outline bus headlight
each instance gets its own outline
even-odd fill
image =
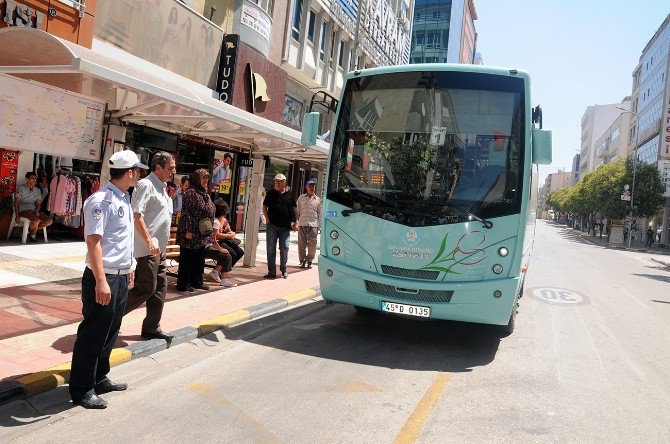
[[[492,271],[496,274],[501,274],[503,271],[503,266],[499,264],[495,264],[492,268]]]
[[[507,256],[509,252],[507,248],[506,247],[502,247],[500,248],[499,248],[498,252],[501,257],[505,257]]]
[[[330,232],[330,237],[333,239],[337,239],[339,236],[339,232],[335,230],[334,230]]]
[[[331,250],[332,254],[336,256],[340,254],[341,251],[339,247],[335,246],[333,246]]]

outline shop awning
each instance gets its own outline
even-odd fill
[[[329,148],[327,143],[319,141],[316,146],[302,146],[300,132],[232,106],[216,99],[212,90],[191,80],[125,52],[111,45],[95,40],[93,51],[42,31],[29,28],[10,27],[0,30],[0,72],[43,83],[89,96],[107,100],[111,88],[117,88],[137,93],[137,106],[116,112],[112,115],[124,121],[144,124],[176,133],[205,138],[248,148],[255,154],[261,154],[291,160],[323,161],[327,159]]]

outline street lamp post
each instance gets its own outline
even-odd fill
[[[634,217],[634,201],[635,179],[636,175],[637,155],[637,147],[634,141],[633,158],[633,175],[631,188],[630,211],[630,216],[628,236],[628,248],[632,247],[631,246],[632,236],[632,229]],[[618,109],[624,111],[624,113],[629,113],[638,116],[638,113],[628,110],[621,106],[614,106]]]

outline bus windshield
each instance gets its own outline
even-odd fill
[[[479,73],[436,72],[406,72],[365,76],[348,80],[341,103],[331,155],[327,198],[352,209],[409,226],[443,225],[471,220],[471,214],[484,218],[515,214],[521,209],[525,126],[525,87],[523,79]]]

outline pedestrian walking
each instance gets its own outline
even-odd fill
[[[203,277],[205,261],[205,250],[207,244],[213,244],[215,240],[213,234],[213,223],[215,212],[215,207],[209,194],[209,183],[210,175],[207,169],[197,169],[191,176],[189,189],[184,193],[182,210],[177,233],[177,242],[180,246],[179,265],[177,280],[177,290],[191,292],[197,289],[209,290],[209,286],[203,283]]]
[[[72,357],[69,392],[73,402],[88,409],[104,409],[108,404],[97,395],[113,391],[121,391],[127,388],[126,384],[113,383],[107,376],[110,370],[110,355],[119,331],[128,295],[128,286],[133,280],[133,248],[134,234],[132,214],[128,189],[137,185],[140,175],[140,169],[148,169],[131,150],[113,153],[109,159],[111,181],[88,198],[83,205],[85,224],[84,232],[87,245],[86,266],[82,279],[82,309],[83,319],[78,328]]]
[[[322,204],[320,197],[315,194],[315,181],[310,179],[305,184],[306,193],[300,196],[297,201],[298,237],[298,244],[300,268],[307,268],[311,269],[316,252],[317,238],[320,225]]]
[[[650,247],[652,246],[654,242],[654,238],[655,234],[654,231],[650,225],[646,233],[646,241],[645,246]]]
[[[54,221],[40,211],[43,198],[42,190],[37,185],[37,177],[36,173],[31,171],[25,174],[26,184],[18,186],[14,198],[14,214],[16,225],[20,224],[20,217],[27,218],[30,222],[28,233],[29,233],[28,239],[34,243],[37,239],[37,232],[42,229],[51,225]]]
[[[286,177],[282,174],[277,174],[274,179],[274,188],[268,191],[263,202],[263,213],[267,221],[266,230],[268,273],[263,277],[267,279],[276,279],[276,256],[277,242],[279,242],[280,262],[280,271],[283,278],[287,278],[287,264],[291,230],[297,231],[296,212],[296,201],[286,189]]]
[[[137,263],[135,271],[135,285],[129,292],[124,314],[127,314],[146,302],[146,315],[141,328],[141,336],[145,339],[163,339],[169,342],[173,336],[163,332],[160,323],[167,293],[166,251],[172,219],[172,202],[166,191],[167,182],[176,172],[176,163],[173,155],[165,152],[158,152],[153,157],[151,163],[151,173],[145,178],[139,181],[133,192],[131,204],[134,218],[134,256]]]

